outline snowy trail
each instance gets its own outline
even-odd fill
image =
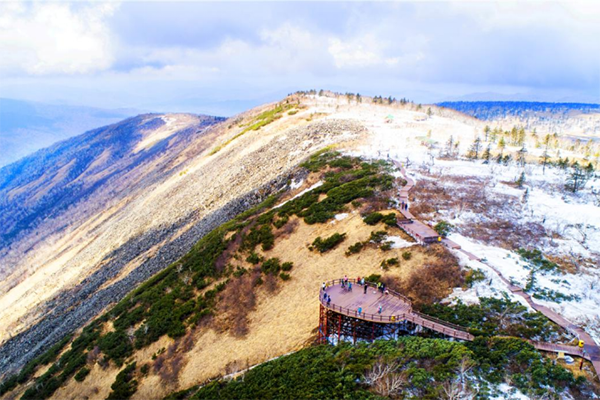
[[[461,252],[470,259],[484,264],[494,271],[507,286],[512,293],[522,298],[534,309],[540,312],[552,321],[564,328],[575,335],[585,343],[584,348],[585,352],[583,357],[591,361],[598,377],[600,377],[600,348],[594,340],[585,330],[569,321],[564,317],[545,306],[535,303],[529,294],[525,293],[521,287],[514,285],[496,268],[485,260],[463,249],[456,243],[446,238],[441,241],[445,246],[453,250]],[[571,354],[580,355],[578,347],[545,343],[531,342],[537,349],[545,351],[564,351]],[[393,160],[394,165],[399,168],[403,177],[408,182],[400,191],[400,200],[408,205],[408,193],[415,185],[415,181],[406,174],[406,170],[400,162]],[[414,222],[421,222],[415,219]]]

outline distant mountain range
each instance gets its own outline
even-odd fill
[[[538,117],[545,114],[551,115],[555,118],[570,115],[594,113],[600,113],[600,104],[582,103],[564,103],[542,102],[510,101],[450,101],[437,103],[438,106],[453,109],[482,120],[493,120],[501,118],[512,117],[526,118],[534,116]]]
[[[0,167],[6,165],[38,150],[49,146],[57,142],[74,136],[91,129],[110,124],[141,113],[139,110],[127,109],[117,109],[111,110],[81,106],[57,105],[19,100],[0,98]]]

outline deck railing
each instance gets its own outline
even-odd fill
[[[324,292],[322,288],[319,293],[319,300],[323,306],[334,311],[337,311],[346,315],[375,322],[399,322],[407,318],[406,317],[407,313],[404,313],[393,315],[372,314],[363,312],[359,314],[356,309],[351,309],[332,304],[328,305],[323,296]],[[409,313],[412,309],[412,303],[407,297],[393,290],[385,288],[389,294],[398,298],[407,304]],[[343,279],[336,279],[325,283],[330,287],[342,283]],[[374,283],[365,281],[365,284],[376,289],[377,285]],[[349,277],[348,282],[357,283],[357,280]]]
[[[405,296],[391,289],[385,289],[388,293],[400,299],[407,304],[408,308],[406,312],[398,314],[392,315],[372,314],[363,312],[359,314],[357,310],[344,307],[334,304],[328,304],[324,297],[324,292],[322,288],[319,292],[319,301],[325,307],[333,311],[341,313],[345,315],[374,322],[389,323],[400,322],[405,320],[416,324],[453,337],[465,340],[473,340],[473,335],[470,334],[466,328],[439,319],[413,310],[411,301]],[[329,287],[340,284],[344,279],[336,279],[325,283]],[[371,287],[377,287],[373,282],[364,282]],[[348,282],[357,283],[357,279],[348,279]]]

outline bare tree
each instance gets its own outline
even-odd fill
[[[476,365],[476,362],[469,357],[465,356],[461,359],[461,360],[459,364],[456,369],[456,371],[460,377],[460,383],[463,384],[465,375],[469,373]]]
[[[381,357],[365,375],[364,378],[365,382],[372,387],[377,394],[387,397],[395,394],[399,394],[408,381],[406,371],[398,371],[400,367],[397,362],[385,362]]]

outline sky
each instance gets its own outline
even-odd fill
[[[549,2],[532,0],[512,2],[477,1],[319,2],[142,2],[138,1],[84,2],[0,2],[0,97],[64,104],[157,111],[180,111],[229,115],[298,90],[321,89],[408,98],[423,103],[450,100],[515,100],[600,102],[600,1]]]

